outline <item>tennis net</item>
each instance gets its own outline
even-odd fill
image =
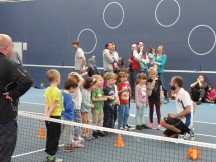
[[[57,152],[56,156],[64,160],[64,162],[122,162],[167,162],[180,162],[191,161],[194,157],[197,161],[208,162],[216,162],[216,144],[205,143],[180,139],[174,139],[130,131],[125,131],[89,125],[77,123],[69,121],[47,118],[41,116],[20,111],[18,118],[18,138],[16,148],[11,162],[25,162],[29,161],[34,162],[38,162],[45,161],[45,153],[44,151],[46,143],[46,137],[43,137],[46,133],[46,129],[45,122],[38,121],[41,119],[52,122],[62,123],[60,124],[83,129],[83,128],[87,128],[91,130],[99,130],[102,132],[110,132],[114,134],[113,136],[100,137],[93,140],[80,142],[86,146],[80,148],[76,148],[76,152],[65,152],[64,141],[70,134],[66,138],[62,133],[59,142],[59,149]],[[189,148],[197,148],[200,150],[193,149],[188,151]],[[36,137],[41,135],[42,137]]]

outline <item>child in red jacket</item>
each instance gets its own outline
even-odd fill
[[[210,85],[208,85],[206,93],[206,97],[205,101],[208,103],[216,103],[216,90]]]

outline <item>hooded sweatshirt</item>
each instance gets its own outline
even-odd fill
[[[96,65],[95,60],[94,58],[90,58],[89,60],[88,58],[88,62],[89,66],[87,72],[88,70],[88,74],[90,78],[91,77],[94,75],[98,75],[99,73]]]
[[[113,64],[114,62],[114,57],[111,52],[107,49],[103,50],[103,61],[104,71],[112,72],[113,70],[112,62]]]

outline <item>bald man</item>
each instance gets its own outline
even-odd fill
[[[28,91],[32,84],[32,80],[30,76],[27,72],[23,70],[21,66],[14,62],[9,59],[13,49],[12,44],[12,40],[10,36],[4,34],[0,34],[0,90],[0,162],[11,162],[11,157],[15,148],[16,144],[17,134],[17,123],[16,119],[18,108],[18,99]]]

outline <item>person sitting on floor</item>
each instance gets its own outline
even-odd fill
[[[190,85],[190,89],[188,91],[193,101],[197,102],[197,106],[198,104],[199,106],[204,99],[207,86],[207,83],[206,83],[203,75],[199,75],[199,77],[198,77],[196,82],[195,82]]]
[[[209,84],[206,90],[208,91],[206,91],[206,95],[205,102],[210,103],[216,103],[216,92],[215,88],[214,88],[210,85]]]

